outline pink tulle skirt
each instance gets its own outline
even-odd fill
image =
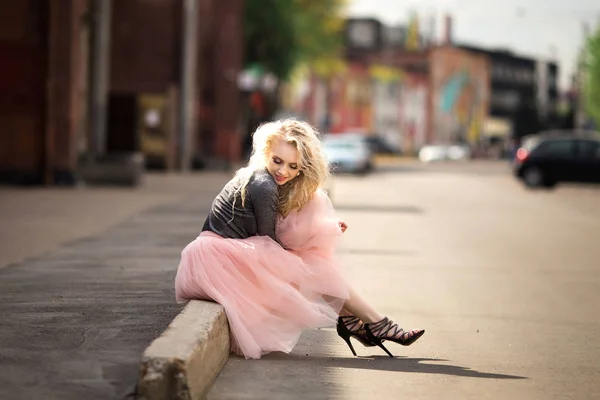
[[[175,282],[177,302],[192,299],[214,300],[224,307],[230,324],[232,351],[248,358],[259,358],[264,354],[274,351],[290,352],[297,343],[303,329],[320,327],[333,326],[344,303],[349,297],[349,288],[335,254],[335,248],[341,235],[338,219],[326,194],[320,190],[303,209],[279,220],[277,224],[277,237],[288,251],[267,236],[257,236],[244,239],[226,239],[211,232],[203,232],[183,250]]]

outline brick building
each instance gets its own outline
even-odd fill
[[[329,77],[317,77],[313,75],[298,85],[299,89],[293,97],[301,100],[291,107],[298,113],[310,116],[311,122],[331,133],[358,132],[378,136],[394,149],[407,153],[415,153],[425,144],[452,144],[461,143],[473,145],[481,139],[489,112],[490,90],[490,67],[488,58],[453,46],[449,43],[434,45],[423,39],[421,48],[410,50],[405,49],[402,32],[388,32],[385,26],[376,20],[355,18],[347,21],[345,33],[346,39],[344,59],[345,69]]]
[[[27,184],[73,184],[77,179],[82,160],[97,162],[113,154],[144,154],[149,162],[162,168],[188,168],[193,161],[216,157],[231,161],[241,158],[236,119],[239,102],[236,78],[242,67],[242,0],[236,0],[88,0],[21,0],[17,2],[0,1],[0,57],[3,61],[0,65],[0,181]]]
[[[0,2],[0,14],[2,18],[0,25],[0,123],[0,180],[18,183],[30,184],[68,181],[75,164],[77,155],[77,136],[81,130],[82,100],[84,83],[82,79],[83,62],[84,58],[81,51],[81,32],[85,30],[83,16],[87,6],[84,0],[63,1],[23,0]]]

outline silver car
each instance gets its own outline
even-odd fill
[[[374,163],[373,159],[374,155],[372,150],[364,135],[356,134],[329,134],[323,136],[323,142],[326,153],[334,173],[349,173],[364,174],[369,172],[373,169]]]

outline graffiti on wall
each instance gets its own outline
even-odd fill
[[[371,128],[372,102],[372,88],[368,72],[365,68],[353,66],[349,66],[348,70],[344,73],[338,75],[331,80],[330,91],[330,104],[331,116],[330,133],[355,132],[368,132]]]
[[[434,73],[432,77],[434,116],[433,124],[434,128],[433,136],[435,141],[441,143],[476,143],[482,135],[483,124],[487,117],[488,111],[489,87],[489,69],[487,60],[480,56],[473,55],[463,51],[452,49],[442,49],[438,55],[433,58]]]
[[[374,65],[369,70],[372,82],[373,89],[372,94],[373,114],[372,127],[371,132],[382,138],[384,142],[396,151],[400,151],[403,145],[402,134],[400,127],[400,104],[403,73],[401,70],[378,65]]]
[[[425,80],[409,76],[404,80],[401,88],[399,114],[399,121],[402,140],[402,148],[404,152],[409,153],[417,152],[426,142],[427,115],[426,111],[427,101],[427,84]]]

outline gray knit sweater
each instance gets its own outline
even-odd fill
[[[235,192],[243,185],[241,179],[235,177],[227,183],[218,196],[214,200],[202,231],[211,231],[225,238],[243,239],[253,236],[268,236],[277,241],[275,233],[277,216],[278,186],[266,169],[254,172],[246,189],[245,203],[243,208],[240,194]],[[235,208],[233,206],[235,200]]]

